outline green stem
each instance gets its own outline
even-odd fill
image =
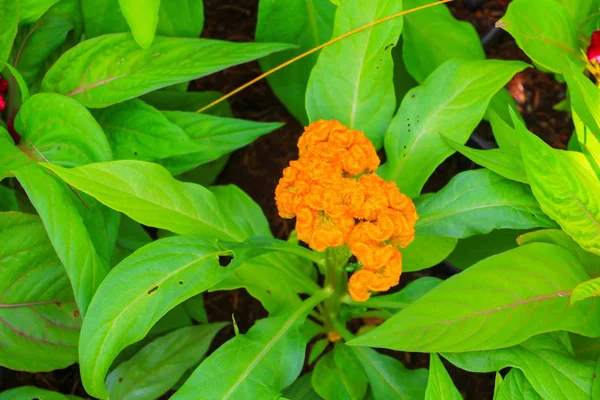
[[[390,318],[391,314],[390,313],[386,311],[373,310],[371,311],[367,311],[352,313],[352,318],[377,318],[386,319]]]
[[[354,335],[346,328],[345,324],[340,321],[336,319],[332,321],[335,329],[346,342],[350,341],[350,340],[354,339]]]
[[[339,319],[339,315],[341,302],[341,298],[346,292],[347,278],[347,274],[343,268],[346,264],[349,257],[349,251],[346,245],[341,247],[332,248],[326,249],[325,258],[325,288],[329,288],[333,291],[333,295],[324,302],[325,313],[323,313],[329,327],[335,327],[334,322]]]

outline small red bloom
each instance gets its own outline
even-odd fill
[[[596,30],[598,31],[593,32],[591,38],[591,42],[587,49],[587,52],[586,52],[588,60],[591,62],[594,60],[600,64],[600,30]]]
[[[4,78],[0,78],[0,93],[6,93],[8,90],[8,81]]]
[[[15,143],[15,144],[19,144],[20,142],[21,137],[20,136],[16,131],[14,127],[14,119],[10,119],[7,124],[7,126],[9,133],[13,139]]]
[[[5,110],[6,106],[6,101],[2,95],[0,95],[0,112]]]

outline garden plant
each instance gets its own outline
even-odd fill
[[[203,0],[0,0],[0,367],[39,374],[78,364],[85,397],[103,399],[376,399],[463,399],[447,369],[496,374],[493,399],[600,399],[600,153],[600,0],[513,0],[495,26],[509,33],[532,62],[488,59],[473,25],[453,18],[445,0],[259,0],[255,41],[238,42],[201,38],[204,19]],[[238,186],[215,184],[231,153],[280,128],[282,124],[234,118],[226,99],[264,78],[276,96],[304,128],[297,142],[297,155],[281,172],[273,194],[280,219],[295,219],[295,230],[287,237],[275,236],[261,207]],[[567,84],[567,97],[555,106],[572,114],[573,133],[567,149],[554,149],[530,131],[505,85],[527,68],[536,68]],[[239,330],[236,317],[218,322],[206,315],[205,294],[245,289],[266,311],[248,330]],[[187,90],[191,81],[257,59],[264,74],[230,93]],[[441,164],[458,153],[479,167],[459,171],[438,190],[426,189]],[[79,396],[23,385],[0,393],[0,399],[74,400]],[[491,126],[495,148],[472,147],[467,140],[484,120]],[[406,368],[398,354],[428,353],[428,368]],[[441,263],[452,266],[453,276],[443,279],[427,272]]]

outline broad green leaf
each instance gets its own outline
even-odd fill
[[[170,157],[159,162],[175,175],[180,174],[207,162],[213,161],[228,153],[245,146],[261,136],[280,128],[284,124],[259,122],[230,118],[226,118],[203,114],[198,114],[190,112],[172,111],[163,112],[167,119],[181,128],[191,139],[196,149],[188,154]]]
[[[398,112],[390,124],[385,139],[385,148],[388,160],[380,169],[380,175],[386,179],[395,181],[407,196],[416,197],[429,177],[441,162],[456,151],[446,143],[441,135],[461,144],[465,142],[482,118],[492,96],[502,88],[514,74],[524,69],[527,65],[521,62],[492,60],[476,61],[454,60],[445,63],[429,76],[422,85],[410,91],[405,97]]]
[[[69,169],[50,164],[42,164],[51,170],[70,185],[95,198],[107,206],[125,214],[134,220],[144,225],[165,229],[178,234],[202,234],[206,237],[228,240],[240,238],[231,235],[230,218],[220,212],[218,204],[213,194],[202,186],[177,181],[162,167],[155,164],[139,161],[122,160],[105,163],[97,163]]]
[[[149,344],[145,346],[129,360],[121,364],[110,373],[106,380],[106,385],[110,394],[110,398],[115,400],[122,399],[134,400],[139,399],[154,399],[160,397],[171,388],[188,369],[198,364],[204,357],[214,337],[228,323],[215,323],[213,324],[199,325],[181,328],[154,340]]]
[[[522,371],[516,368],[512,368],[506,376],[499,388],[498,393],[494,396],[494,400],[542,400],[542,399],[528,381]]]
[[[352,349],[360,361],[369,380],[372,395],[375,400],[397,399],[401,400],[424,399],[427,382],[427,370],[423,369],[409,370],[397,359],[386,355],[381,354],[372,349],[364,347],[356,347]]]
[[[92,38],[106,34],[124,32],[129,32],[130,30],[119,5],[119,0],[80,0],[85,24],[85,37]]]
[[[438,264],[447,258],[453,251],[457,244],[457,238],[434,236],[423,236],[418,234],[410,244],[402,250],[402,268],[404,272],[418,271],[432,267]]]
[[[600,143],[597,138],[593,133],[583,122],[579,117],[577,113],[573,110],[571,115],[572,115],[575,131],[570,140],[571,147],[567,149],[583,153],[586,157],[590,165],[594,170],[597,176],[600,177]]]
[[[255,38],[256,42],[283,42],[298,45],[296,49],[274,54],[264,58],[259,61],[261,68],[264,72],[278,66],[284,62],[329,40],[332,35],[333,23],[336,7],[328,1],[281,0],[260,0],[259,5],[258,17]],[[310,73],[317,61],[318,52],[303,58],[266,78],[276,95],[293,115],[304,125],[308,125],[308,118],[305,108],[304,100]]]
[[[392,294],[379,295],[370,297],[367,301],[356,304],[369,308],[376,308],[391,311],[389,312],[395,313],[407,307],[422,297],[431,290],[440,284],[443,280],[432,277],[422,277],[410,283],[404,288],[397,292]]]
[[[531,7],[532,3],[528,0],[513,0],[510,5],[504,17],[496,24],[509,32],[515,39],[520,48],[531,58],[533,62],[546,70],[556,73],[562,73],[569,68],[569,61],[583,67],[576,27],[565,8],[555,0],[539,0],[535,2],[535,8]]]
[[[203,2],[195,0],[162,0],[160,6],[158,19],[157,34],[159,35],[175,37],[188,37],[195,38],[199,37],[203,27],[204,21],[204,17]]]
[[[19,17],[21,8],[20,5],[20,0],[0,0],[0,61],[7,61],[9,55],[10,55],[14,40],[16,36],[19,22]],[[4,68],[0,67],[0,71]]]
[[[531,232],[520,235],[517,239],[517,243],[520,245],[525,245],[529,243],[540,242],[553,244],[561,247],[565,249],[575,256],[587,272],[592,277],[596,277],[600,276],[600,257],[584,250],[570,237],[563,231],[558,229],[544,229]]]
[[[416,225],[416,230],[419,235],[431,235],[462,238],[489,233],[494,229],[527,229],[539,227],[553,227],[557,225],[543,213],[536,199],[526,185],[506,179],[488,170],[480,169],[459,173],[441,190],[435,194],[423,196],[415,200],[419,218]]]
[[[205,399],[251,398],[256,399],[277,399],[281,391],[295,381],[301,371],[304,359],[306,343],[300,329],[308,313],[318,304],[332,294],[326,289],[306,300],[299,306],[280,316],[266,318],[258,322],[245,334],[239,334],[220,347],[205,360],[200,365],[182,387],[170,398],[174,400],[196,399],[200,392]]]
[[[600,338],[589,338],[584,336],[571,333],[569,336],[570,340],[573,347],[573,353],[576,358],[581,359],[596,361],[600,356]]]
[[[49,93],[40,93],[32,96],[23,104],[15,120],[15,127],[22,137],[22,147],[28,152],[47,161],[55,164],[69,167],[82,165],[94,162],[108,161],[112,159],[112,153],[108,141],[101,128],[86,108],[73,99],[59,94]]]
[[[595,370],[592,383],[592,399],[594,400],[600,398],[600,380],[599,376],[600,370],[600,359],[599,359],[596,364]]]
[[[459,240],[457,245],[453,252],[448,256],[447,261],[459,269],[465,269],[486,258],[517,247],[517,238],[527,231],[520,230],[503,229],[496,230],[484,235],[477,235],[467,238]]]
[[[42,84],[42,91],[62,93],[77,100],[87,107],[100,108],[133,98],[157,89],[204,76],[231,66],[253,60],[290,47],[284,44],[256,43],[237,43],[206,39],[156,37],[152,45],[147,49],[140,48],[129,33],[107,35],[87,40],[63,54],[47,73]]]
[[[439,357],[436,353],[431,353],[430,357],[429,378],[425,395],[425,400],[438,400],[442,399],[445,400],[462,400],[462,396],[453,383],[451,378],[442,363]]]
[[[336,119],[352,129],[363,131],[377,149],[381,148],[386,129],[390,122],[396,107],[395,91],[393,85],[393,64],[391,50],[396,44],[402,30],[403,19],[397,18],[384,24],[380,24],[330,45],[323,49],[310,75],[306,92],[306,111],[311,122],[321,119]],[[402,11],[402,2],[397,0],[375,0],[367,2],[360,0],[344,0],[336,11],[332,37],[337,37],[351,30]]]
[[[192,319],[198,323],[203,324],[208,324],[208,316],[204,304],[204,299],[202,293],[189,299],[183,303],[183,307],[186,312]]]
[[[580,153],[553,149],[536,136],[527,132],[523,125],[519,125],[517,129],[521,131],[521,150],[524,164],[531,188],[543,211],[560,225],[562,229],[586,250],[600,254],[600,182],[584,155]]]
[[[568,297],[576,286],[589,278],[575,257],[560,247],[541,243],[534,243],[488,258],[445,281],[418,300],[373,330],[348,343],[355,346],[372,346],[404,351],[435,352],[458,352],[491,349],[514,345],[534,335],[555,330],[564,330],[591,336],[600,334],[600,326],[591,315],[595,300],[590,298],[571,306]]]
[[[403,43],[404,34],[400,38],[396,46],[392,50],[392,54],[394,69],[394,82],[395,96],[397,101],[397,105],[399,105],[405,96],[410,90],[418,85],[418,84],[409,73],[402,56],[404,44]],[[406,22],[406,14],[404,17]]]
[[[584,123],[586,127],[590,129],[596,136],[600,135],[600,94],[598,88],[582,73],[582,69],[570,62],[564,74],[565,79],[568,85],[570,99],[573,110]]]
[[[194,152],[198,147],[179,126],[167,119],[160,111],[138,99],[133,99],[128,101],[116,104],[101,110],[95,113],[96,119],[105,132],[116,159],[132,159],[146,161],[157,161],[164,158]]]
[[[495,377],[494,392],[493,396],[494,394],[493,400],[497,400],[496,397],[503,381],[502,375],[498,372],[497,371]]]
[[[37,21],[59,0],[20,0],[20,5],[19,24],[24,25],[33,23]]]
[[[1,392],[0,395],[0,400],[22,400],[27,399],[50,400],[69,400],[82,399],[75,396],[67,396],[60,393],[38,388],[31,386],[23,386],[16,388]]]
[[[162,111],[185,111],[194,112],[206,105],[223,96],[223,94],[215,91],[195,92],[182,92],[171,90],[161,90],[148,93],[142,96],[141,99],[148,104]],[[205,113],[217,116],[226,117],[234,117],[227,102],[224,101],[206,110]]]
[[[563,344],[553,335],[549,334],[534,337],[516,346],[494,350],[459,353],[444,353],[443,356],[459,368],[472,372],[493,372],[507,367],[511,367],[520,369],[529,383],[542,399],[565,400],[589,400],[595,363],[591,361],[577,360],[564,349]],[[510,397],[510,399],[519,399],[519,397]]]
[[[15,174],[41,218],[51,242],[69,277],[80,313],[84,316],[91,299],[99,285],[108,272],[108,265],[99,255],[79,213],[69,197],[69,189],[40,165],[32,164],[15,171]]]
[[[82,379],[88,393],[99,398],[107,397],[104,379],[110,365],[119,352],[127,346],[144,338],[154,324],[171,309],[189,298],[206,290],[223,279],[245,261],[270,251],[287,251],[297,254],[311,256],[308,250],[273,239],[252,240],[245,243],[226,243],[194,236],[177,236],[158,240],[138,250],[111,270],[92,302],[89,311],[90,318],[85,318],[81,333],[79,351]]]
[[[495,109],[488,109],[488,116],[495,140],[501,149],[510,150],[512,149],[519,150],[519,138],[512,125],[499,115]]]
[[[283,392],[283,396],[288,399],[293,400],[321,400],[321,398],[314,390],[312,386],[312,371],[299,377],[293,384],[286,388]]]
[[[126,257],[132,254],[136,250],[143,246],[152,242],[152,238],[150,236],[142,226],[125,215],[121,215],[119,228],[116,242],[116,246],[111,261],[112,266],[116,265]]]
[[[315,390],[324,400],[362,400],[366,394],[368,387],[368,379],[359,360],[352,350],[343,343],[338,341],[335,345],[334,350],[326,354],[316,365],[312,374],[312,383]]]
[[[121,11],[127,22],[131,30],[136,41],[142,48],[146,49],[150,47],[154,39],[159,17],[160,0],[119,0],[119,4]]]
[[[485,55],[479,36],[471,23],[456,20],[445,5],[429,8],[408,14],[404,18],[405,22],[403,36],[403,55],[408,71],[419,82],[423,82],[434,70],[445,62],[452,59],[479,60],[485,59]],[[404,0],[405,9],[410,9],[431,3],[431,0]]]
[[[77,0],[62,0],[48,11],[40,21],[28,27],[22,27],[15,40],[15,46],[13,50],[12,64],[22,75],[27,84],[32,85],[40,76],[44,63],[50,56],[55,51],[65,42],[69,33],[77,28],[78,4]]]
[[[462,145],[449,139],[445,139],[447,143],[457,151],[475,163],[499,175],[511,180],[527,184],[527,179],[521,155],[518,149],[501,149],[503,148],[485,150],[475,149]]]
[[[592,13],[592,11],[596,11],[600,8],[596,0],[579,0],[575,1],[571,0],[555,0],[562,4],[568,13],[572,18],[576,26]]]
[[[19,209],[15,192],[14,190],[1,185],[0,186],[0,211],[18,211]]]
[[[596,278],[584,282],[575,287],[571,295],[571,302],[575,303],[590,297],[595,297],[600,296],[600,278]]]
[[[73,293],[63,267],[50,242],[39,217],[33,215],[14,212],[2,212],[0,216],[0,266],[0,320],[2,324],[0,328],[0,365],[15,370],[34,372],[47,371],[64,368],[78,361],[77,348],[81,319],[73,298]]]

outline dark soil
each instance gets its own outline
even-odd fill
[[[233,154],[228,164],[218,180],[219,184],[236,184],[249,194],[262,208],[270,222],[272,230],[276,237],[286,240],[295,222],[279,218],[274,200],[274,190],[282,171],[292,159],[297,158],[296,143],[304,128],[286,111],[264,80],[230,98],[230,104],[236,117],[258,121],[285,122],[285,126]],[[518,75],[507,87],[517,102],[530,130],[555,147],[565,148],[573,126],[568,113],[556,111],[552,107],[565,97],[565,86],[556,82],[553,77],[531,68]],[[206,24],[203,37],[245,42],[253,40],[257,14],[258,0],[204,0]],[[242,290],[206,294],[206,306],[210,321],[230,321],[233,313],[241,331],[245,333],[256,320],[265,317],[266,313],[259,303]],[[31,385],[86,397],[80,382],[78,367],[73,366],[64,370],[34,374],[15,372],[0,368],[0,387],[4,388]],[[476,11],[470,10],[464,0],[456,0],[449,6],[457,18],[471,22],[482,37],[486,35],[504,13],[510,0],[488,0]],[[217,90],[227,93],[261,73],[256,61],[226,70],[195,82],[191,85],[191,90]],[[446,363],[451,376],[466,400],[492,399],[495,374],[473,374],[462,371]],[[509,35],[502,33],[485,49],[489,58],[528,60]],[[436,190],[448,181],[454,174],[472,165],[461,156],[453,156],[436,171],[433,184],[428,185],[429,190]],[[428,367],[429,355],[389,351],[385,353],[398,358],[409,368]],[[403,285],[421,276],[432,275],[445,278],[449,272],[438,266],[430,270],[403,275]],[[476,131],[483,137],[493,140],[489,126],[485,121]],[[233,330],[224,330],[217,338],[214,347],[233,337]]]

